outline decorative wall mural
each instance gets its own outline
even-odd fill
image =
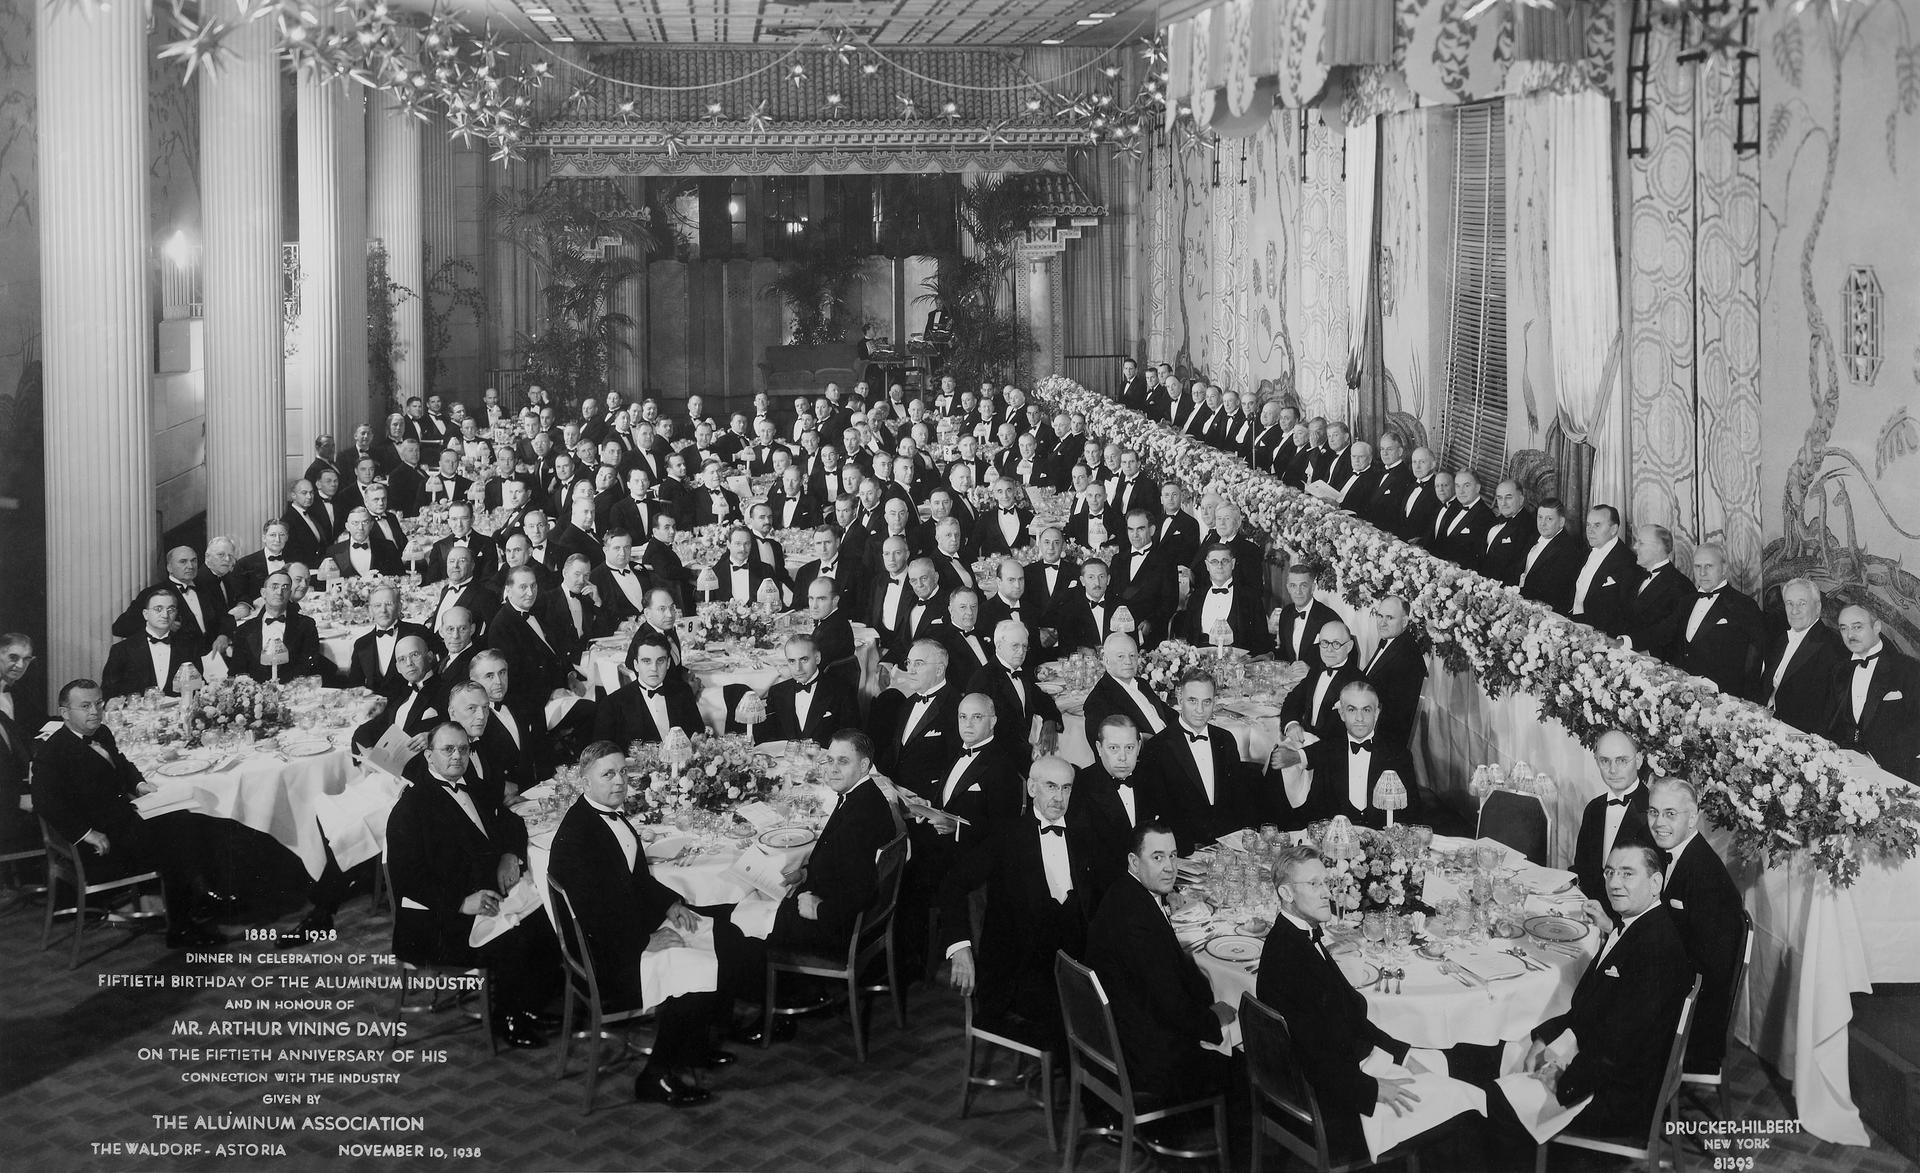
[[[1429,287],[1432,246],[1427,230],[1431,217],[1428,153],[1429,117],[1417,111],[1385,116],[1382,121],[1379,271],[1383,354],[1386,376],[1395,393],[1390,401],[1396,409],[1420,418],[1427,427],[1438,429],[1439,404],[1431,383],[1441,364],[1433,360],[1435,341],[1430,332],[1432,300]]]
[[[1295,112],[1282,110],[1271,115],[1262,131],[1252,138],[1248,166],[1250,256],[1253,260],[1250,272],[1247,331],[1248,363],[1253,378],[1271,381],[1275,397],[1297,396],[1298,377],[1294,344],[1288,320],[1288,306],[1296,300],[1293,240],[1298,231],[1299,195],[1297,132],[1299,120]]]
[[[1301,189],[1299,248],[1301,289],[1295,303],[1293,335],[1299,347],[1299,393],[1307,414],[1345,420],[1350,416],[1345,375],[1348,343],[1345,208],[1342,133],[1323,124],[1316,115],[1308,118],[1307,174]]]
[[[1765,582],[1772,587],[1800,574],[1812,578],[1826,590],[1828,608],[1859,602],[1881,616],[1908,651],[1920,646],[1920,579],[1910,570],[1920,558],[1920,441],[1906,412],[1915,399],[1920,378],[1857,383],[1841,372],[1854,327],[1852,304],[1835,304],[1861,258],[1874,257],[1878,285],[1907,295],[1920,288],[1920,259],[1912,248],[1887,248],[1888,241],[1910,241],[1914,183],[1910,173],[1920,145],[1920,0],[1875,0],[1774,14],[1765,22],[1762,91],[1768,102],[1760,200],[1762,304],[1768,358],[1762,391],[1770,427],[1763,439],[1763,473],[1777,489],[1764,554]],[[1910,314],[1885,316],[1878,352],[1906,353],[1920,343],[1920,321]]]

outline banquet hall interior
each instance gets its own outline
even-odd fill
[[[1909,0],[191,0],[187,0],[0,0],[0,1043],[0,1147],[19,1168],[793,1169],[1292,1168],[1393,1166],[1586,1169],[1902,1170],[1920,1167],[1920,14]],[[1623,1058],[1633,997],[1595,1011],[1668,938],[1686,945]],[[1118,1054],[1136,1095],[1101,1098],[1099,1054]],[[1401,1125],[1395,1078],[1440,1091]]]

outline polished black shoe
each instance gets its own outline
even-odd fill
[[[675,1079],[671,1074],[648,1069],[642,1071],[636,1079],[634,1087],[634,1097],[637,1102],[656,1103],[675,1108],[687,1107],[706,1102],[712,1098],[712,1092],[691,1083]]]
[[[525,1049],[537,1049],[548,1045],[545,1036],[541,1034],[530,1015],[522,1014],[507,1014],[501,1021],[498,1032],[502,1041],[511,1047]]]
[[[243,900],[237,896],[209,891],[200,896],[196,903],[202,915],[208,919],[229,919],[240,913],[244,906]]]
[[[732,1037],[734,1041],[749,1045],[762,1045],[766,1039],[761,1020],[756,1018],[746,1025],[736,1027]],[[776,1016],[772,1022],[771,1039],[775,1042],[791,1041],[797,1034],[797,1024],[791,1016]]]
[[[187,948],[209,949],[221,946],[228,942],[228,937],[206,926],[193,925],[185,928],[170,930],[167,935],[167,946],[174,949]]]
[[[332,915],[310,912],[295,927],[277,933],[275,944],[279,948],[297,948],[310,944],[323,933],[330,933],[335,929]]]
[[[735,1054],[726,1050],[717,1048],[710,1048],[695,1061],[698,1066],[711,1068],[729,1066],[738,1060]]]

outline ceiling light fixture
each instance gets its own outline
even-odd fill
[[[553,42],[572,42],[576,40],[572,35],[559,34],[555,34],[549,38]]]
[[[536,6],[523,9],[524,14],[531,16],[543,15],[551,13],[551,8],[542,6]]]
[[[1062,38],[1044,38],[1039,43],[1045,46],[1056,46],[1063,43]]]
[[[1104,22],[1102,20],[1089,18],[1085,18],[1075,21],[1076,25],[1083,26],[1096,26]]]
[[[1114,18],[1118,14],[1114,12],[1106,12],[1096,11],[1088,14],[1090,19],[1102,20]]]
[[[529,14],[529,19],[538,23],[556,23],[560,19],[556,16],[551,14]]]

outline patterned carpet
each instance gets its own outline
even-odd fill
[[[0,981],[10,993],[0,1027],[0,1153],[7,1167],[26,1171],[110,1168],[188,1170],[459,1168],[513,1170],[1032,1170],[1057,1168],[1040,1113],[1014,1091],[984,1092],[971,1119],[957,1119],[960,1004],[943,986],[912,988],[905,1033],[895,1028],[884,1004],[874,1009],[869,1063],[856,1063],[845,1017],[825,1014],[804,1019],[797,1042],[740,1051],[740,1062],[709,1080],[718,1097],[706,1107],[678,1113],[630,1101],[631,1067],[602,1079],[593,1115],[582,1117],[579,1057],[568,1080],[554,1081],[554,1049],[488,1056],[483,1037],[470,1031],[427,1043],[447,1050],[444,1064],[384,1058],[358,1063],[177,1061],[169,1048],[379,1048],[370,1037],[206,1037],[221,1022],[361,1028],[384,1017],[392,992],[272,991],[267,999],[353,999],[352,1010],[265,1011],[227,1006],[261,997],[254,989],[174,989],[174,978],[339,977],[366,970],[345,964],[304,964],[246,942],[228,948],[255,958],[246,964],[193,963],[152,937],[93,930],[80,968],[68,972],[63,949],[39,952],[40,905],[29,901],[0,912]],[[1751,1168],[1895,1173],[1913,1167],[1886,1145],[1849,1150],[1793,1135],[1776,1139]],[[420,1117],[423,1131],[245,1129],[223,1132],[196,1118],[235,1114],[313,1118],[328,1114]],[[1735,1113],[1755,1117],[1791,1116],[1784,1082],[1739,1049],[1732,1066]],[[384,949],[388,924],[358,898],[342,914],[342,941],[324,952],[342,955]],[[416,1144],[448,1150],[445,1157],[345,1157],[341,1145]],[[398,1085],[280,1083],[279,1074],[298,1071],[398,1077]],[[1097,1140],[1081,1150],[1080,1167],[1100,1173],[1118,1168],[1118,1149]],[[211,1146],[223,1142],[284,1144],[287,1156],[215,1155]],[[1234,1169],[1247,1167],[1246,1108],[1238,1095],[1233,1102]],[[266,1083],[188,1083],[189,1072],[265,1073]],[[202,1152],[168,1155],[123,1147],[167,1142],[206,1145]],[[1554,1170],[1619,1167],[1555,1151]],[[318,1093],[319,1106],[268,1104],[262,1096]],[[1695,1150],[1684,1167],[1709,1170],[1713,1163]],[[1462,1167],[1456,1159],[1427,1161],[1427,1169]],[[454,1157],[458,1145],[480,1150],[478,1157]],[[1285,1168],[1270,1145],[1266,1167]],[[135,979],[159,981],[158,986],[113,985]],[[185,1115],[187,1122],[156,1120],[156,1114]]]

